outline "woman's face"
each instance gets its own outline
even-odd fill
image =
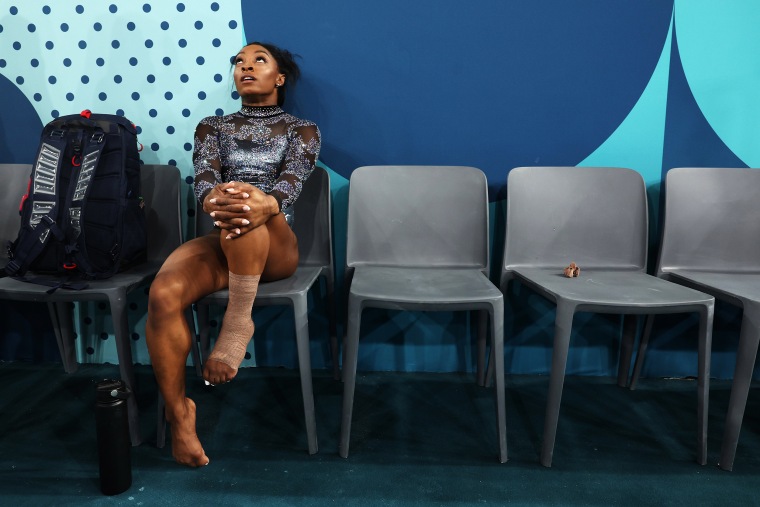
[[[245,105],[277,105],[277,86],[283,85],[285,81],[285,75],[280,73],[277,62],[264,47],[257,45],[250,45],[243,48],[234,59],[234,80],[237,91]]]

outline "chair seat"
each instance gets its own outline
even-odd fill
[[[729,298],[735,298],[744,301],[751,301],[760,302],[760,273],[749,273],[727,272],[707,271],[680,270],[676,271],[669,271],[668,274],[674,277],[682,279],[686,282],[709,292]]]
[[[708,303],[714,298],[695,290],[672,283],[638,271],[591,269],[581,269],[580,277],[568,278],[557,268],[528,268],[518,267],[513,271],[535,290],[554,300],[576,301],[587,310],[601,312],[609,311],[615,313],[621,308],[625,308],[627,313],[635,313],[638,307],[645,313],[656,312],[659,307],[674,313],[673,306],[689,306]]]
[[[352,295],[360,298],[391,303],[389,307],[405,305],[425,306],[430,305],[451,305],[452,309],[460,304],[469,307],[472,303],[498,300],[503,297],[498,288],[490,282],[486,276],[477,269],[445,268],[413,268],[370,266],[357,266],[351,281],[350,291]]]
[[[296,294],[301,294],[305,295],[321,274],[322,268],[318,266],[298,266],[297,270],[292,276],[285,279],[271,282],[264,282],[259,285],[254,305],[268,304],[268,299],[291,298]],[[200,304],[206,303],[223,301],[225,304],[228,299],[229,293],[227,289],[223,289],[206,296],[199,301]]]

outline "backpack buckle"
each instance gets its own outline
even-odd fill
[[[92,135],[92,136],[91,140],[96,143],[98,144],[102,142],[105,136],[102,132],[97,132]]]

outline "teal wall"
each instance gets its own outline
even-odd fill
[[[512,0],[426,0],[421,2],[328,0],[324,2],[197,1],[1,0],[0,15],[0,162],[32,162],[41,126],[57,116],[87,110],[125,115],[139,126],[143,162],[177,164],[185,178],[183,210],[187,219],[193,215],[191,148],[193,128],[203,116],[230,113],[240,107],[230,77],[229,59],[246,40],[272,41],[299,54],[304,78],[285,104],[289,111],[319,123],[323,136],[322,164],[331,170],[335,213],[336,266],[342,272],[348,177],[357,166],[381,164],[446,164],[479,166],[489,178],[494,267],[500,262],[506,176],[511,168],[524,165],[595,165],[632,167],[643,175],[649,189],[652,261],[657,247],[661,183],[667,170],[678,165],[760,167],[760,146],[755,139],[760,121],[760,71],[755,54],[759,40],[760,6],[752,0],[713,2],[706,0],[600,0],[519,2]],[[466,314],[401,314],[372,310],[366,316],[358,368],[379,370],[472,371],[475,358]],[[518,285],[507,296],[506,367],[512,373],[544,373],[550,365],[553,307]],[[619,318],[606,316],[582,316],[576,325],[567,372],[605,376],[615,372]],[[656,376],[691,376],[696,372],[695,321],[690,318],[659,318],[645,373]],[[54,355],[49,328],[38,321],[45,308],[1,302],[4,316],[0,328],[3,359],[37,359]],[[290,317],[285,311],[269,308],[256,312],[257,335],[245,365],[295,365]],[[103,306],[79,306],[79,358],[86,362],[116,362],[111,325]],[[741,312],[719,305],[716,321],[713,374],[729,378]],[[326,367],[329,360],[323,297],[314,297],[311,328],[314,367]],[[141,292],[131,300],[135,361],[150,362],[144,344],[145,294]]]

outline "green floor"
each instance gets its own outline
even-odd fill
[[[644,380],[635,392],[617,388],[612,378],[577,377],[567,378],[552,469],[541,468],[538,461],[547,376],[507,376],[508,463],[498,464],[492,391],[476,387],[470,376],[451,374],[369,373],[358,376],[350,458],[336,455],[343,387],[323,371],[314,373],[320,453],[308,456],[297,371],[243,368],[235,382],[222,388],[205,388],[189,369],[190,393],[199,406],[199,434],[212,464],[196,471],[174,465],[169,448],[155,448],[155,385],[150,367],[137,367],[141,420],[145,443],[133,449],[133,486],[118,497],[101,496],[98,487],[94,424],[94,382],[118,374],[112,365],[83,365],[76,374],[66,375],[59,364],[0,363],[0,505],[180,505],[411,505],[415,506],[504,505],[760,505],[760,398],[752,390],[733,473],[715,467],[730,383],[713,380],[710,413],[709,466],[696,465],[696,397],[694,380]]]

